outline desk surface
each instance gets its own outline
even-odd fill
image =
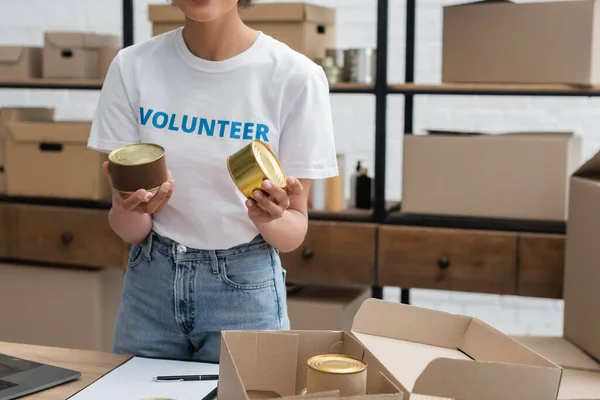
[[[20,344],[0,342],[0,353],[8,354],[17,357],[29,360],[74,370],[81,372],[81,378],[75,381],[24,397],[22,399],[51,400],[62,400],[66,399],[101,377],[130,358],[129,356],[118,355],[107,353],[79,350],[66,349]]]

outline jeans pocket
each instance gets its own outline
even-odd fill
[[[128,258],[128,268],[137,266],[144,258],[142,245],[138,244],[135,244],[131,246],[131,247]]]
[[[275,286],[275,276],[270,254],[268,248],[263,251],[255,251],[247,253],[243,253],[228,257],[226,257],[221,270],[221,279],[228,285],[239,290],[257,290],[269,288]]]

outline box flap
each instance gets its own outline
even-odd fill
[[[427,135],[446,136],[452,137],[455,136],[475,136],[477,137],[484,136],[488,138],[509,137],[513,138],[517,137],[530,138],[549,138],[568,141],[575,137],[574,132],[558,131],[551,132],[531,131],[516,131],[512,132],[490,133],[475,131],[465,131],[443,130],[426,130]]]
[[[240,16],[244,22],[311,22],[323,24],[335,24],[335,9],[303,3],[259,3],[240,10]]]
[[[161,5],[154,4],[148,6],[148,17],[150,21],[155,22],[180,22],[183,24],[185,20],[185,16],[183,12],[175,5],[169,5],[165,4]]]
[[[46,32],[44,36],[46,44],[59,49],[74,49],[83,48],[96,49],[108,47],[109,48],[116,48],[120,47],[119,37],[114,35],[108,35],[88,33],[54,31],[56,32]]]
[[[598,152],[584,163],[580,168],[575,171],[574,176],[585,177],[600,177],[600,152]]]
[[[534,351],[538,353],[564,368],[593,371],[600,372],[600,364],[593,359],[572,343],[563,337],[520,336],[516,336],[515,339]]]
[[[6,63],[11,64],[16,63],[20,60],[23,55],[25,49],[24,46],[0,46],[0,63]]]
[[[355,316],[352,328],[352,332],[408,341],[452,349],[457,349],[463,335],[471,321],[470,317],[452,314],[370,298],[364,302]]]
[[[539,367],[550,368],[556,368],[557,365],[523,345],[516,340],[505,335],[499,331],[477,319],[473,319],[466,332],[458,348],[473,359],[482,362],[490,362],[520,364]],[[489,343],[494,343],[494,346],[490,346]]]
[[[91,126],[89,122],[60,122],[55,123],[35,122],[10,122],[6,124],[7,132],[13,141],[23,143],[74,143],[86,145],[88,140]]]
[[[237,370],[247,391],[261,391],[277,393],[280,397],[294,395],[296,391],[296,372],[298,352],[298,335],[267,332],[249,332],[242,335],[238,333],[236,340],[229,342],[229,337],[234,333],[228,333],[228,347],[234,357]]]
[[[557,400],[600,400],[600,373],[595,372],[564,369],[563,375]]]
[[[450,8],[463,7],[468,6],[485,4],[502,3],[510,3],[514,4],[512,1],[508,0],[479,0],[481,1],[465,2],[467,3],[456,4],[444,6],[444,8]]]
[[[447,396],[458,399],[473,400],[501,400],[512,399],[527,400],[556,399],[562,372],[560,368],[549,369],[543,368],[532,368],[528,366],[510,364],[475,362],[467,360],[439,359],[432,361],[414,385],[414,393],[442,396]]]

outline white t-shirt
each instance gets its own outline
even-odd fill
[[[256,138],[269,143],[289,176],[311,179],[329,178],[338,174],[330,105],[328,83],[322,68],[286,45],[263,33],[248,50],[232,58],[217,62],[203,60],[193,55],[186,46],[180,28],[120,51],[110,67],[101,92],[90,135],[88,146],[99,151],[109,151],[126,144],[144,142],[164,146],[167,165],[176,183],[173,196],[164,211],[153,216],[153,226],[157,233],[189,247],[203,249],[224,249],[248,242],[259,233],[248,217],[244,197],[238,190],[227,171],[226,158]]]

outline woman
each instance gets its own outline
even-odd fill
[[[90,147],[105,153],[128,143],[149,142],[164,146],[171,178],[153,195],[141,190],[125,199],[115,191],[109,216],[110,226],[121,238],[132,245],[115,331],[113,351],[150,357],[218,361],[221,330],[254,329],[276,330],[289,328],[286,303],[285,276],[278,253],[292,251],[302,243],[307,229],[307,198],[312,180],[336,176],[337,169],[327,80],[321,68],[284,44],[243,24],[237,8],[249,5],[251,0],[175,0],[186,17],[184,27],[122,50],[111,65],[101,93],[89,140]],[[226,157],[248,144],[254,138],[268,143],[279,158],[289,178],[284,190],[265,180],[263,187],[269,197],[256,190],[252,199],[245,199],[233,184],[226,167]],[[110,183],[110,176],[105,162],[104,169]]]

